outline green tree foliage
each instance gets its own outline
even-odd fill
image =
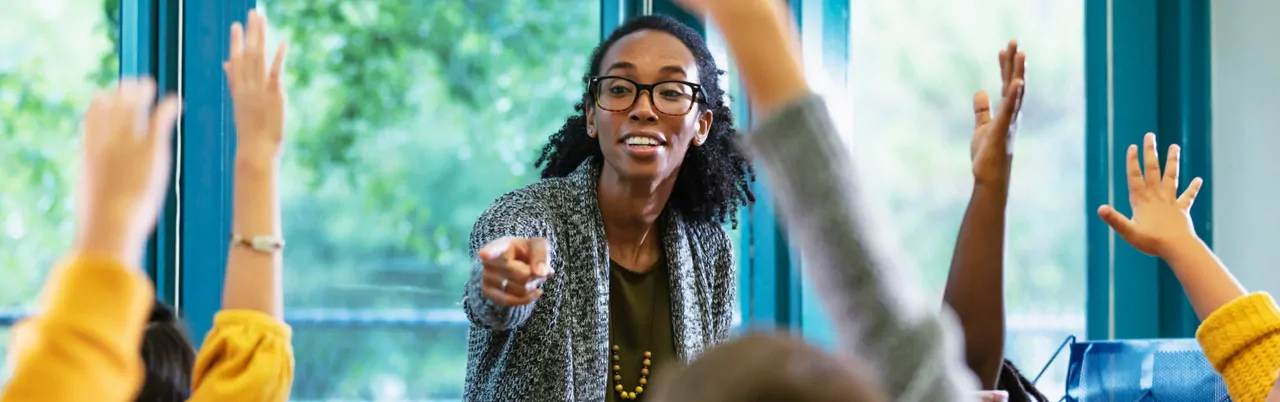
[[[262,3],[280,39],[288,39],[291,49],[286,75],[291,107],[283,196],[289,250],[286,257],[286,298],[290,310],[317,308],[388,312],[457,311],[468,269],[468,239],[473,221],[495,197],[537,179],[531,165],[535,152],[571,112],[583,89],[579,80],[599,35],[599,2],[548,0],[415,1],[269,0]],[[299,399],[388,399],[459,398],[465,364],[465,328],[297,328],[298,380],[293,391]]]
[[[50,0],[7,4],[0,20],[7,28],[0,33],[0,48],[6,56],[0,62],[0,122],[0,312],[17,313],[31,306],[50,267],[69,245],[73,234],[71,185],[75,181],[79,149],[78,124],[97,84],[105,84],[116,76],[117,64],[114,49],[118,40],[117,0]],[[0,353],[6,352],[8,334],[0,330]]]
[[[97,0],[61,0],[39,3],[9,5],[0,20],[10,28],[0,35],[0,46],[7,56],[0,63],[0,116],[0,178],[0,278],[0,309],[29,306],[51,264],[66,248],[72,236],[70,184],[74,182],[79,149],[78,124],[82,113],[98,84],[104,84],[116,75],[117,63],[113,49],[117,36],[103,34],[116,31],[114,20],[103,18],[104,14],[113,14],[117,2]]]

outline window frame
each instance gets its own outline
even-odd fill
[[[175,278],[183,317],[198,348],[212,326],[213,320],[221,305],[227,249],[230,236],[231,200],[231,181],[234,164],[235,135],[230,96],[221,66],[229,50],[229,27],[234,21],[243,23],[248,11],[257,5],[254,0],[189,1],[183,0],[181,14],[182,49],[180,70],[185,109],[181,124],[179,196],[182,213],[178,243],[168,245],[178,250],[179,275]]]
[[[119,42],[115,50],[118,66],[119,77],[151,76],[157,80],[158,90],[162,92],[176,92],[176,38],[175,31],[178,12],[178,0],[120,0],[116,17],[119,21]],[[172,244],[176,239],[177,210],[176,189],[170,188],[158,220],[157,228],[149,237],[141,264],[155,285],[158,298],[166,303],[175,304],[174,288],[168,284],[176,281],[176,267]],[[11,327],[27,315],[25,311],[7,311],[0,314],[0,327]],[[171,174],[170,179],[171,187],[176,176]]]
[[[1105,0],[1085,0],[1086,99],[1086,161],[1086,174],[1087,264],[1087,338],[1106,339],[1192,336],[1198,323],[1174,277],[1156,259],[1143,256],[1119,240],[1094,214],[1095,206],[1109,202],[1128,213],[1127,196],[1123,190],[1124,168],[1116,164],[1124,149],[1113,144],[1138,141],[1142,133],[1158,129],[1162,143],[1183,143],[1184,183],[1194,176],[1210,177],[1209,39],[1208,0],[1113,2]],[[256,1],[186,2],[179,0],[122,0],[121,74],[151,73],[159,77],[165,88],[182,89],[188,108],[181,125],[179,174],[175,174],[176,196],[171,196],[148,254],[148,271],[155,278],[160,299],[179,305],[197,341],[207,332],[220,305],[230,213],[230,184],[235,139],[228,94],[218,66],[226,55],[230,22],[241,21]],[[743,322],[749,328],[789,329],[817,335],[829,329],[812,293],[803,288],[798,256],[793,253],[775,215],[767,178],[761,176],[752,186],[759,201],[744,211],[739,253]],[[821,33],[824,68],[837,79],[847,79],[849,6],[847,0],[790,0],[790,6],[803,30],[806,24],[820,24],[804,31]],[[602,39],[626,19],[647,11],[673,15],[705,34],[705,26],[670,0],[601,0]],[[1212,184],[1204,186],[1193,213],[1200,236],[1211,243]],[[746,101],[740,98],[733,108],[743,127],[749,127],[752,117]],[[822,19],[816,22],[800,19],[805,6],[821,6]],[[339,325],[326,319],[302,320],[320,325]],[[179,56],[177,34],[185,51]]]
[[[120,4],[120,45],[117,51],[120,77],[150,76],[156,79],[159,93],[178,93],[177,53],[178,49],[177,31],[180,5],[176,0],[123,0]],[[155,285],[158,299],[179,309],[176,286],[177,270],[176,249],[171,245],[176,244],[178,220],[177,180],[179,164],[174,163],[169,178],[169,189],[155,229],[148,241],[142,264]],[[178,155],[180,141],[174,141],[173,151]],[[180,124],[173,135],[180,137]]]
[[[1144,133],[1155,131],[1161,148],[1177,142],[1182,145],[1180,184],[1182,189],[1195,176],[1209,179],[1201,190],[1192,214],[1196,231],[1207,244],[1212,245],[1211,124],[1210,42],[1209,37],[1210,6],[1208,0],[1136,1],[1085,0],[1086,127],[1086,158],[1086,162],[1087,276],[1087,339],[1192,338],[1199,323],[1179,283],[1163,261],[1142,254],[1119,238],[1094,214],[1098,205],[1111,204],[1122,213],[1130,214],[1124,163],[1126,145],[1141,143]]]

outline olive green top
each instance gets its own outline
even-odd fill
[[[660,257],[652,268],[642,273],[631,271],[612,261],[610,271],[610,353],[616,353],[610,356],[609,384],[606,402],[623,401],[615,387],[620,383],[626,392],[635,392],[640,380],[645,351],[651,352],[648,378],[652,380],[657,371],[672,363],[678,363],[673,334],[670,299],[670,278],[664,257]],[[646,394],[638,394],[637,400],[645,400]]]

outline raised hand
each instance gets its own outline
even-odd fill
[[[538,299],[543,292],[538,288],[554,271],[550,266],[547,240],[540,238],[519,238],[507,237],[490,242],[477,253],[483,265],[483,277],[481,285],[482,294],[494,303],[505,306],[517,306],[526,305]]]
[[[1098,208],[1098,215],[1129,244],[1148,255],[1165,257],[1170,246],[1188,240],[1195,240],[1196,236],[1189,211],[1202,184],[1202,179],[1196,177],[1179,197],[1177,193],[1180,149],[1176,144],[1169,147],[1164,174],[1161,174],[1156,147],[1155,134],[1149,133],[1144,137],[1143,168],[1139,166],[1138,147],[1132,144],[1128,149],[1126,160],[1130,202],[1133,212],[1131,220],[1107,204]]]
[[[256,10],[250,10],[247,19],[247,29],[236,22],[231,28],[229,60],[223,64],[234,105],[234,112],[238,141],[238,154],[257,153],[273,156],[277,154],[283,140],[285,95],[280,83],[280,75],[287,51],[287,46],[283,41],[279,46],[269,67],[266,63],[265,50],[265,35],[267,24],[265,17]]]
[[[156,85],[152,79],[123,79],[116,89],[101,92],[93,100],[85,116],[83,143],[84,156],[76,192],[77,235],[75,247],[77,251],[117,258],[127,263],[139,263],[143,246],[156,221],[163,200],[172,161],[172,130],[182,110],[177,96],[168,96],[155,107]]]
[[[1004,185],[1008,185],[1013,153],[1013,140],[1016,134],[1025,86],[1025,54],[1018,51],[1017,41],[1010,41],[1007,48],[999,53],[1002,79],[1002,99],[993,119],[989,95],[984,91],[978,91],[974,96],[975,129],[971,147],[971,155],[975,180],[979,184],[994,183]]]

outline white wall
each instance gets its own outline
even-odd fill
[[[1213,243],[1219,255],[1249,290],[1264,290],[1280,296],[1280,51],[1280,25],[1275,18],[1280,12],[1280,1],[1257,0],[1212,1],[1211,22],[1213,140],[1212,145]]]

